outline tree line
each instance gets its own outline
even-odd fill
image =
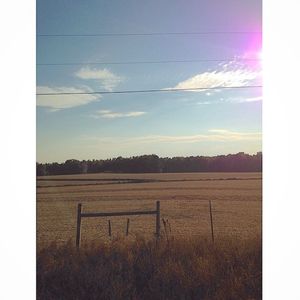
[[[155,154],[149,155],[135,156],[127,158],[119,157],[111,159],[91,160],[84,160],[80,161],[75,159],[71,159],[67,160],[63,163],[36,163],[36,172],[37,176],[75,174],[111,172],[120,173],[157,173],[180,172],[262,172],[262,152],[252,155],[250,155],[240,151],[239,153],[235,154],[212,156],[213,157],[205,156],[175,157],[170,158],[166,157],[161,158]]]

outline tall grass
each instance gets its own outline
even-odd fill
[[[135,300],[172,299],[182,300],[187,299],[225,299],[231,300],[240,299],[261,299],[262,280],[261,267],[261,246],[260,239],[248,241],[217,241],[214,245],[210,241],[198,240],[188,240],[170,239],[161,241],[138,239],[133,242],[127,242],[123,240],[117,240],[107,244],[103,243],[82,248],[78,251],[70,244],[59,248],[54,244],[38,252],[37,257],[37,299],[65,299],[98,299],[110,300],[129,299]]]

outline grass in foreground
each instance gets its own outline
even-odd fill
[[[169,241],[162,240],[158,243],[141,239],[130,243],[123,240],[117,240],[107,244],[94,245],[77,250],[70,244],[63,247],[52,245],[37,253],[37,299],[73,300],[86,299],[122,300],[127,299],[137,300],[170,299],[205,299],[210,300],[261,299],[262,288],[261,257],[261,246],[260,239],[249,241],[220,241],[213,244],[209,241],[197,240],[178,240],[174,239]]]

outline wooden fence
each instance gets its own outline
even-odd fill
[[[155,210],[147,211],[133,211],[111,212],[82,212],[82,204],[80,203],[78,204],[77,213],[77,221],[76,242],[76,247],[78,248],[80,247],[81,231],[81,219],[83,218],[96,217],[122,216],[143,215],[156,215],[156,231],[155,233],[157,238],[161,237],[160,236],[160,201],[156,201],[156,208]],[[129,224],[127,220],[127,233]],[[111,226],[110,228],[109,226],[110,230],[111,232]]]

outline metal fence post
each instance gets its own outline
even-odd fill
[[[126,236],[130,235],[129,234],[129,224],[130,220],[128,217],[127,221],[126,232]]]
[[[81,218],[82,204],[80,203],[78,204],[77,213],[77,224],[76,241],[76,246],[78,249],[80,245],[81,231]]]
[[[112,221],[108,220],[108,230],[109,236],[110,238],[112,234],[111,233],[111,222]]]
[[[212,238],[213,243],[214,241],[214,233],[213,224],[212,211],[211,200],[209,200],[209,204],[210,216],[211,232]]]
[[[156,204],[156,237],[159,238],[160,236],[160,201],[157,201]]]

